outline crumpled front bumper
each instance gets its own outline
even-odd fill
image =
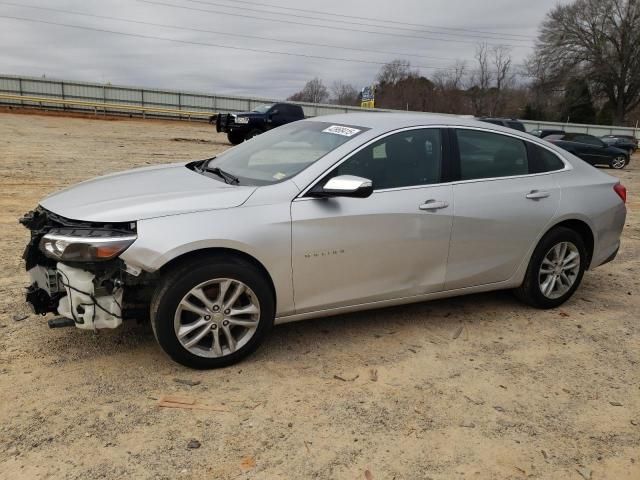
[[[26,300],[34,312],[43,314],[53,311],[66,318],[72,319],[76,327],[89,330],[112,328],[117,328],[122,322],[123,287],[114,288],[111,293],[95,291],[94,281],[95,275],[91,272],[58,262],[55,269],[37,265],[28,271],[32,283],[27,290]]]
[[[59,262],[44,255],[39,246],[41,239],[53,229],[75,231],[115,230],[127,234],[133,233],[135,229],[131,222],[125,222],[104,224],[67,219],[38,206],[35,210],[27,213],[20,219],[20,223],[30,230],[31,236],[23,255],[25,266],[31,281],[26,293],[26,301],[34,312],[40,314],[55,313],[73,321],[73,325],[88,330],[117,327],[122,323],[124,290],[123,271],[124,265],[117,259],[95,263],[89,262]],[[127,285],[127,295],[131,289]],[[66,326],[70,322],[61,322]]]

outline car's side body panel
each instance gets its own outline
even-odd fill
[[[462,182],[453,185],[454,203],[454,219],[445,287],[448,290],[504,281],[512,276],[538,235],[556,214],[560,201],[561,193],[553,174],[531,175]],[[548,193],[546,198],[528,199],[527,195],[534,191]]]
[[[318,199],[301,197],[292,203],[292,265],[295,289],[296,309],[298,313],[358,303],[389,299],[439,291],[443,289],[453,210],[452,188],[449,184],[420,186],[376,191],[368,199],[346,198]],[[450,206],[438,210],[428,211],[419,208],[429,200],[444,202]]]
[[[605,174],[584,163],[578,158],[569,156],[574,166],[574,173],[560,172],[556,174],[559,183],[562,187],[562,197],[559,209],[554,219],[554,224],[569,220],[579,220],[590,226],[594,239],[594,250],[589,268],[597,267],[610,257],[620,247],[620,237],[624,226],[626,215],[626,208],[612,188],[618,181],[614,178]],[[585,195],[585,189],[588,189],[588,195]]]

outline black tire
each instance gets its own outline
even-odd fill
[[[580,284],[589,258],[584,241],[580,235],[574,230],[564,227],[556,227],[551,230],[541,239],[533,253],[526,272],[524,280],[521,286],[514,290],[515,295],[523,302],[531,306],[542,309],[548,309],[558,307],[571,297]],[[554,299],[549,298],[542,293],[539,282],[539,272],[545,255],[556,245],[562,242],[571,242],[578,250],[580,257],[580,264],[578,273],[574,282],[570,289],[563,295]]]
[[[252,129],[246,134],[244,138],[245,140],[249,140],[254,137],[263,133],[261,130],[257,129]]]
[[[151,322],[154,334],[161,347],[173,360],[187,367],[198,369],[210,369],[228,366],[238,362],[256,350],[272,329],[275,313],[275,302],[273,293],[269,282],[260,270],[248,262],[228,256],[213,255],[186,261],[163,276],[155,291],[150,307]],[[174,316],[179,303],[192,288],[202,283],[215,278],[231,279],[240,281],[249,287],[256,295],[260,304],[260,314],[257,328],[250,340],[242,347],[227,355],[219,357],[203,357],[189,351],[179,341],[174,328]]]
[[[234,132],[229,132],[227,135],[228,141],[233,145],[237,145],[243,142],[244,141],[244,137],[242,133]]]

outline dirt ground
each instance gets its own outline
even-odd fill
[[[538,311],[522,306],[507,292],[477,295],[279,326],[260,351],[235,367],[209,372],[191,371],[170,361],[159,349],[148,326],[132,324],[95,334],[73,329],[49,330],[45,318],[28,314],[21,291],[27,280],[20,258],[29,233],[16,222],[47,193],[99,174],[150,164],[204,157],[229,147],[225,139],[207,124],[134,120],[100,120],[0,113],[0,460],[0,479],[96,479],[100,478],[181,479],[453,479],[640,479],[640,200],[639,156],[619,175],[630,191],[629,213],[621,252],[614,262],[585,275],[583,284],[571,301],[558,310]],[[159,408],[157,399],[166,394],[187,396],[212,410]],[[199,382],[191,387],[175,380]]]

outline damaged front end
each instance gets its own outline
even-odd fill
[[[27,289],[26,300],[35,313],[44,315],[51,312],[72,320],[75,326],[85,329],[117,328],[124,318],[137,317],[145,310],[146,280],[139,270],[129,268],[119,257],[137,238],[135,222],[103,223],[70,220],[39,207],[21,217],[20,223],[31,231],[31,238],[24,252],[23,257],[32,283]],[[49,326],[61,325],[55,322]]]

